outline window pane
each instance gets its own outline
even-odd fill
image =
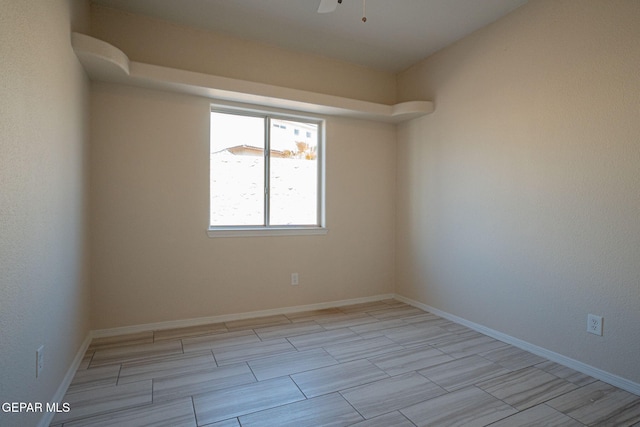
[[[271,123],[270,202],[270,225],[318,225],[318,125],[310,123],[272,119]]]
[[[264,225],[264,118],[212,112],[211,117],[210,166],[210,225],[215,226],[248,225]]]

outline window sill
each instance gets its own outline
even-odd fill
[[[209,228],[207,233],[210,238],[229,237],[254,237],[277,236],[292,236],[315,235],[325,235],[328,233],[328,229],[323,227],[258,227],[254,228],[222,227],[218,227],[214,228]]]

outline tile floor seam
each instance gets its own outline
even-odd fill
[[[632,408],[636,406],[640,407],[640,399],[635,399],[635,400],[626,405],[614,414],[608,417],[603,421],[602,422],[606,424],[608,424],[607,422],[613,418],[617,416],[617,414],[621,412],[624,408],[626,412],[626,410]]]
[[[577,419],[566,413],[552,407],[547,404],[549,401],[541,403],[541,404],[553,410],[558,412],[571,419],[583,426],[586,427],[590,427],[585,424],[581,422]]]
[[[199,425],[197,417],[197,413],[195,408],[195,404],[194,401],[193,396],[189,396],[189,397],[191,401],[192,408],[194,416],[195,424],[196,426],[200,426]]]
[[[394,412],[399,412],[403,409],[406,409],[407,407],[426,402],[448,393],[446,390],[428,378],[420,374],[416,371],[410,371],[405,373],[400,374],[386,378],[374,381],[368,384],[373,384],[380,381],[384,381],[395,377],[406,376],[412,373],[420,376],[430,383],[442,390],[444,393],[430,397],[420,401],[407,404],[407,405],[394,409],[382,414],[378,414],[374,417],[370,418],[371,419],[387,414]],[[352,387],[347,389],[339,391],[340,394],[347,392],[351,389],[355,389],[363,386],[367,384],[364,384]],[[350,403],[346,396],[342,396]],[[362,415],[365,420],[368,419],[363,415]]]
[[[115,386],[119,385],[121,372],[122,372],[122,364],[119,364],[118,375],[117,373],[116,382]]]
[[[212,348],[211,350],[210,348],[209,352],[211,353],[215,366],[215,367],[219,367],[221,365],[219,365],[215,356],[215,354]]]
[[[369,420],[349,401],[342,393],[342,391],[337,391],[336,393],[340,395],[351,408],[355,411],[366,421]],[[394,412],[392,411],[391,411],[387,413]],[[385,414],[380,414],[383,415]]]
[[[508,415],[500,419],[493,422],[485,427],[487,427],[493,424],[497,423],[523,412],[523,410],[519,410],[503,400],[498,398],[490,393],[489,393],[484,390],[480,389],[494,398],[498,400],[504,404],[510,407],[516,411],[514,414]],[[474,385],[474,387],[478,387],[476,386]],[[526,408],[529,409],[531,408]]]
[[[308,400],[309,398],[300,387],[299,385],[292,377],[293,374],[289,374],[291,375],[286,375],[295,385],[302,394],[303,395],[305,396],[305,400]]]
[[[252,367],[251,366],[248,362],[244,362],[247,366],[253,376],[257,383],[258,382],[260,381],[255,374]]]
[[[542,404],[568,393],[576,390],[580,387],[574,389],[568,390],[558,395],[555,395],[537,403],[535,406]],[[530,368],[522,368],[522,369],[510,372],[487,381],[499,380],[501,377],[510,375]],[[474,384],[474,385],[498,399],[502,401],[507,404],[512,405],[488,391],[483,389],[479,384],[486,381],[480,381],[482,382]],[[518,411],[521,412],[529,408],[524,409]]]

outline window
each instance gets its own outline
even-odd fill
[[[232,110],[212,109],[210,133],[210,236],[281,234],[316,234],[323,231],[323,190],[322,121],[281,115]],[[303,139],[298,135],[302,132],[309,137]]]

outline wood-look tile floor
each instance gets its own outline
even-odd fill
[[[57,427],[86,426],[207,426],[211,427],[266,426],[358,426],[362,427],[421,426],[640,426],[640,397],[393,299],[344,307],[93,340],[64,400],[70,404],[71,412],[58,414],[51,425]]]

